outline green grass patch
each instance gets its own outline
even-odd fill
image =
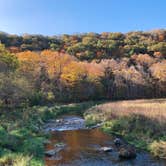
[[[115,134],[121,135],[128,143],[132,144],[138,148],[140,148],[149,151],[153,154],[158,157],[165,158],[162,156],[166,156],[166,146],[164,146],[166,141],[162,141],[160,140],[165,140],[166,132],[165,130],[161,130],[162,125],[156,122],[152,119],[150,119],[141,115],[133,115],[131,116],[125,116],[112,120],[105,122],[106,123],[102,126],[102,130],[110,134],[114,133]],[[162,147],[163,145],[163,149]]]
[[[44,166],[44,143],[49,137],[49,135],[42,132],[42,127],[47,120],[51,119],[55,119],[59,116],[65,114],[71,114],[83,116],[83,113],[89,108],[102,102],[95,102],[91,101],[91,102],[76,103],[70,104],[58,104],[50,106],[37,106],[24,108],[10,109],[6,109],[0,110],[0,165],[7,166],[16,164],[18,166],[24,166],[26,162],[31,166]],[[23,165],[19,165],[19,163],[22,164]]]

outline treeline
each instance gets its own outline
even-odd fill
[[[14,54],[9,52],[1,43],[0,48],[0,106],[9,106],[32,105],[59,102],[77,102],[89,100],[109,99],[110,100],[126,99],[145,98],[151,98],[166,97],[166,58],[159,53],[154,55],[146,54],[134,54],[129,57],[112,58],[108,59],[94,60],[90,62],[86,61],[81,61],[74,56],[65,53],[49,50],[45,50],[40,52],[28,51],[19,52]]]
[[[55,51],[64,52],[74,56],[80,60],[86,60],[90,61],[94,59],[107,59],[114,58],[129,57],[134,54],[148,54],[151,56],[155,55],[156,56],[166,56],[166,30],[157,30],[149,32],[144,32],[140,31],[136,32],[130,32],[125,34],[121,33],[111,33],[105,32],[100,34],[94,33],[90,33],[70,35],[53,36],[31,35],[26,34],[22,36],[12,35],[1,32],[0,35],[0,41],[12,52],[17,52],[29,50],[32,51],[41,51],[46,49],[50,49]]]

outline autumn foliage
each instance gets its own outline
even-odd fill
[[[1,33],[0,36],[0,40],[7,46],[8,52],[2,44],[0,47],[0,68],[1,80],[5,80],[4,78],[7,72],[8,77],[9,87],[17,87],[17,92],[11,91],[9,94],[7,90],[12,88],[5,88],[5,81],[1,81],[0,91],[6,90],[2,94],[6,94],[6,101],[3,100],[4,96],[0,99],[2,103],[15,103],[12,98],[14,92],[21,95],[26,94],[27,98],[23,97],[24,101],[33,104],[39,104],[45,102],[67,102],[91,100],[106,99],[116,100],[120,99],[151,98],[166,97],[166,61],[165,57],[166,53],[166,47],[165,43],[166,39],[166,30],[158,30],[160,31],[148,32],[133,32],[125,34],[119,33],[107,33],[97,34],[93,33],[77,35],[64,35],[58,38],[59,37],[30,36],[12,36],[17,39],[5,40],[11,36],[9,35]],[[22,93],[17,93],[20,89]],[[18,39],[20,42],[15,43]],[[27,91],[23,91],[26,89],[30,89]]]

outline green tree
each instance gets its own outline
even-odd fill
[[[166,42],[160,42],[158,43],[148,47],[148,50],[151,51],[155,52],[159,52],[164,56],[166,56]]]
[[[19,76],[14,73],[10,73],[6,75],[7,74],[1,73],[0,74],[0,101],[1,105],[6,106],[18,106],[24,103],[28,103],[28,98],[32,92],[32,88],[26,79],[27,78],[21,77]]]
[[[4,45],[0,44],[0,72],[14,71],[18,66],[18,61],[15,55],[10,53],[5,49]]]

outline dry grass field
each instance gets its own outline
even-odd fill
[[[166,99],[149,99],[143,100],[129,100],[125,101],[109,102],[95,106],[86,111],[84,115],[87,123],[87,125],[93,125],[100,122],[104,122],[103,130],[109,133],[114,133],[122,135],[128,142],[133,144],[138,147],[143,148],[148,150],[156,156],[163,158],[166,158]]]
[[[91,113],[97,113],[100,117],[100,119],[107,120],[117,117],[129,115],[134,114],[142,115],[147,117],[149,118],[153,118],[157,120],[162,123],[166,121],[166,99],[149,99],[143,100],[129,100],[113,102],[110,102],[96,106],[95,106],[91,108],[86,112]]]

